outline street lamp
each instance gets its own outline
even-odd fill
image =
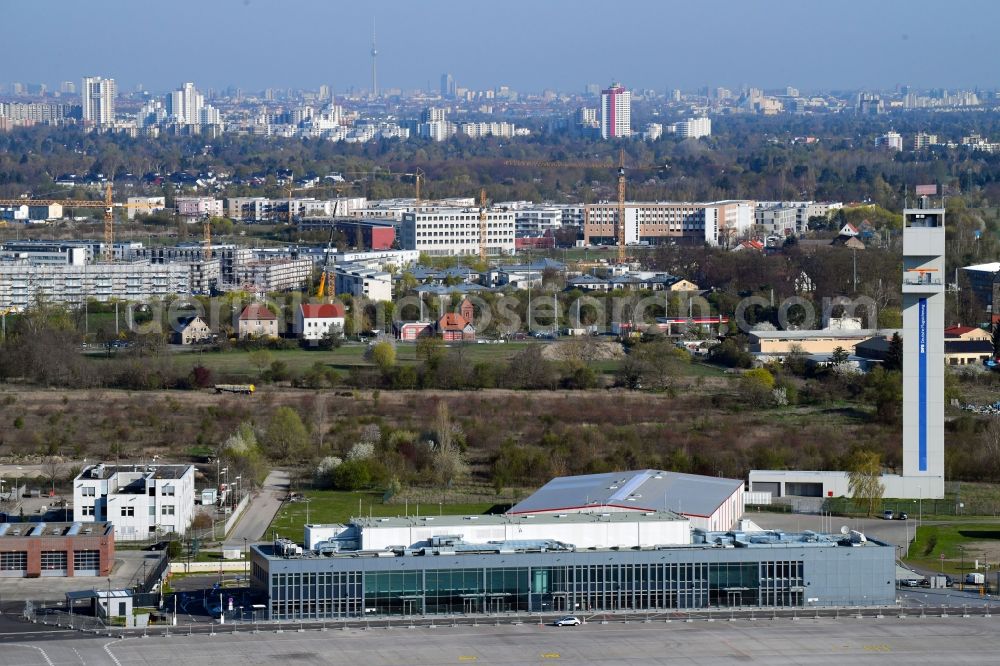
[[[961,585],[960,589],[964,590],[965,576],[964,570],[965,568],[965,547],[961,545],[957,545],[961,553],[961,568],[959,573],[961,581]]]

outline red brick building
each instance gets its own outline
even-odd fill
[[[476,341],[476,332],[473,325],[474,317],[474,307],[468,299],[464,299],[459,307],[459,312],[447,312],[438,320],[437,325],[438,332],[445,341]]]
[[[32,523],[0,523],[0,578],[10,577],[31,578],[54,576],[62,577],[81,576],[109,576],[113,567],[115,554],[114,525],[108,522],[84,523]]]

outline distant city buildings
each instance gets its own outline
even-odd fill
[[[903,147],[903,143],[901,135],[898,132],[890,131],[885,134],[877,137],[875,143],[876,147],[880,147],[890,150],[900,151]]]
[[[711,135],[711,119],[704,117],[699,118],[691,118],[674,124],[674,131],[678,137],[685,139],[690,138],[695,139]]]

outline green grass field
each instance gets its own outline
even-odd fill
[[[265,536],[270,537],[272,533],[297,540],[302,538],[307,512],[309,523],[343,523],[356,516],[388,517],[402,515],[408,511],[410,515],[472,515],[483,514],[492,507],[491,503],[439,503],[417,505],[385,504],[382,500],[382,492],[304,491],[303,494],[309,502],[285,502],[271,523]]]
[[[355,366],[372,365],[364,357],[366,346],[357,344],[348,344],[336,349],[325,351],[296,349],[267,351],[272,360],[284,362],[292,373],[301,373],[317,362],[343,372]],[[244,377],[249,381],[258,377],[258,369],[253,365],[250,353],[242,350],[234,350],[225,352],[182,352],[173,355],[175,362],[184,366],[201,364],[216,373]],[[499,345],[475,344],[449,348],[453,353],[460,354],[468,362],[475,363],[485,361],[505,361],[532,343],[526,342],[513,342]],[[397,363],[405,365],[417,364],[415,344],[397,344]]]
[[[973,570],[975,560],[986,562],[996,567],[1000,558],[1000,522],[957,522],[944,524],[920,526],[916,531],[916,537],[910,548],[907,563],[933,571],[942,571],[954,575],[959,575]]]

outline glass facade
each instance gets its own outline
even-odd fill
[[[269,578],[271,619],[312,619],[354,617],[366,614],[399,615],[523,612],[583,612],[629,610],[660,610],[750,606],[802,606],[804,590],[804,562],[791,559],[735,562],[674,562],[579,564],[545,566],[462,568],[416,568],[388,571],[334,571],[271,573]],[[265,569],[255,563],[254,577],[256,584],[265,584]]]

